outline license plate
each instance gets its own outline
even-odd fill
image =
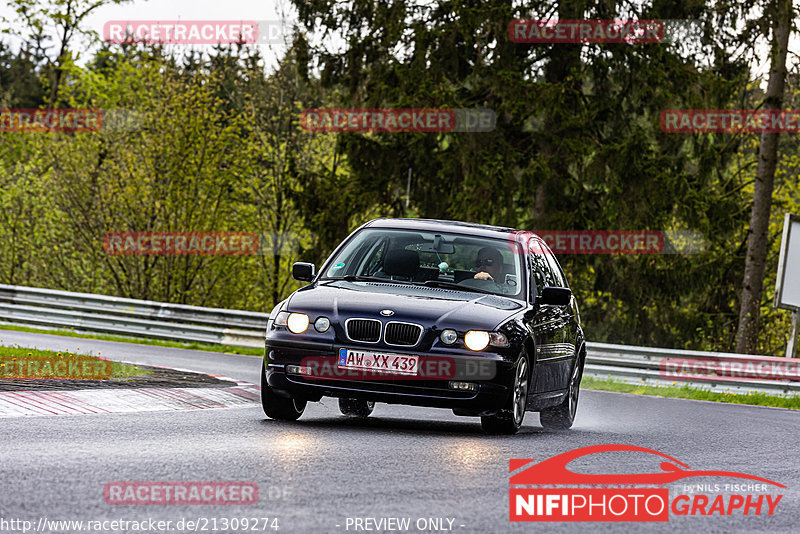
[[[366,370],[389,374],[410,375],[414,376],[418,374],[419,356],[415,356],[380,352],[355,350],[342,348],[339,351],[338,367],[342,368]]]

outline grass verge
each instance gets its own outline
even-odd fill
[[[155,340],[144,338],[135,338],[113,335],[76,332],[70,329],[55,329],[37,328],[18,325],[11,325],[5,324],[0,326],[0,330],[6,330],[46,334],[99,340],[176,348],[257,356],[264,356],[264,348],[252,347],[244,347],[225,345],[211,345],[193,342],[179,342],[163,340]]]
[[[134,365],[110,361],[102,359],[99,351],[97,355],[76,352],[43,350],[12,346],[0,346],[0,379],[53,379],[96,380],[128,378],[135,376],[144,376],[152,374],[150,370]]]
[[[764,393],[752,392],[745,394],[712,392],[693,388],[688,385],[663,387],[659,386],[632,384],[611,380],[596,379],[592,377],[584,376],[581,383],[583,389],[608,391],[665,397],[689,399],[741,404],[776,407],[792,409],[800,409],[800,396],[769,395]]]

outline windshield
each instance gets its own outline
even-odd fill
[[[343,279],[399,282],[442,287],[509,296],[520,298],[524,295],[524,279],[519,255],[512,253],[506,240],[475,237],[456,234],[367,228],[361,231],[330,261],[328,269],[323,273],[323,279]]]

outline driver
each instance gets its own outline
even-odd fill
[[[478,272],[474,275],[474,279],[491,280],[498,284],[502,284],[503,268],[504,265],[501,253],[496,249],[492,247],[484,247],[478,251],[475,268]]]

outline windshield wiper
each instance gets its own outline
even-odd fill
[[[395,280],[388,278],[383,278],[368,276],[348,274],[342,277],[331,277],[325,279],[333,282],[337,281],[358,282],[367,282],[390,283],[408,285],[421,285],[429,287],[438,287],[492,295],[498,295],[498,293],[487,290],[445,281],[433,280],[422,282],[416,282],[400,280]]]
[[[350,274],[344,276],[340,278],[329,278],[334,281],[341,280],[351,282],[359,281],[376,282],[386,282],[393,283],[408,284],[408,281],[393,280],[389,278],[383,278],[368,276],[358,275],[354,275]]]
[[[459,290],[464,291],[481,293],[486,294],[496,295],[497,293],[490,291],[469,286],[465,286],[457,283],[435,280],[430,280],[418,284],[426,286],[435,287],[447,288]]]

